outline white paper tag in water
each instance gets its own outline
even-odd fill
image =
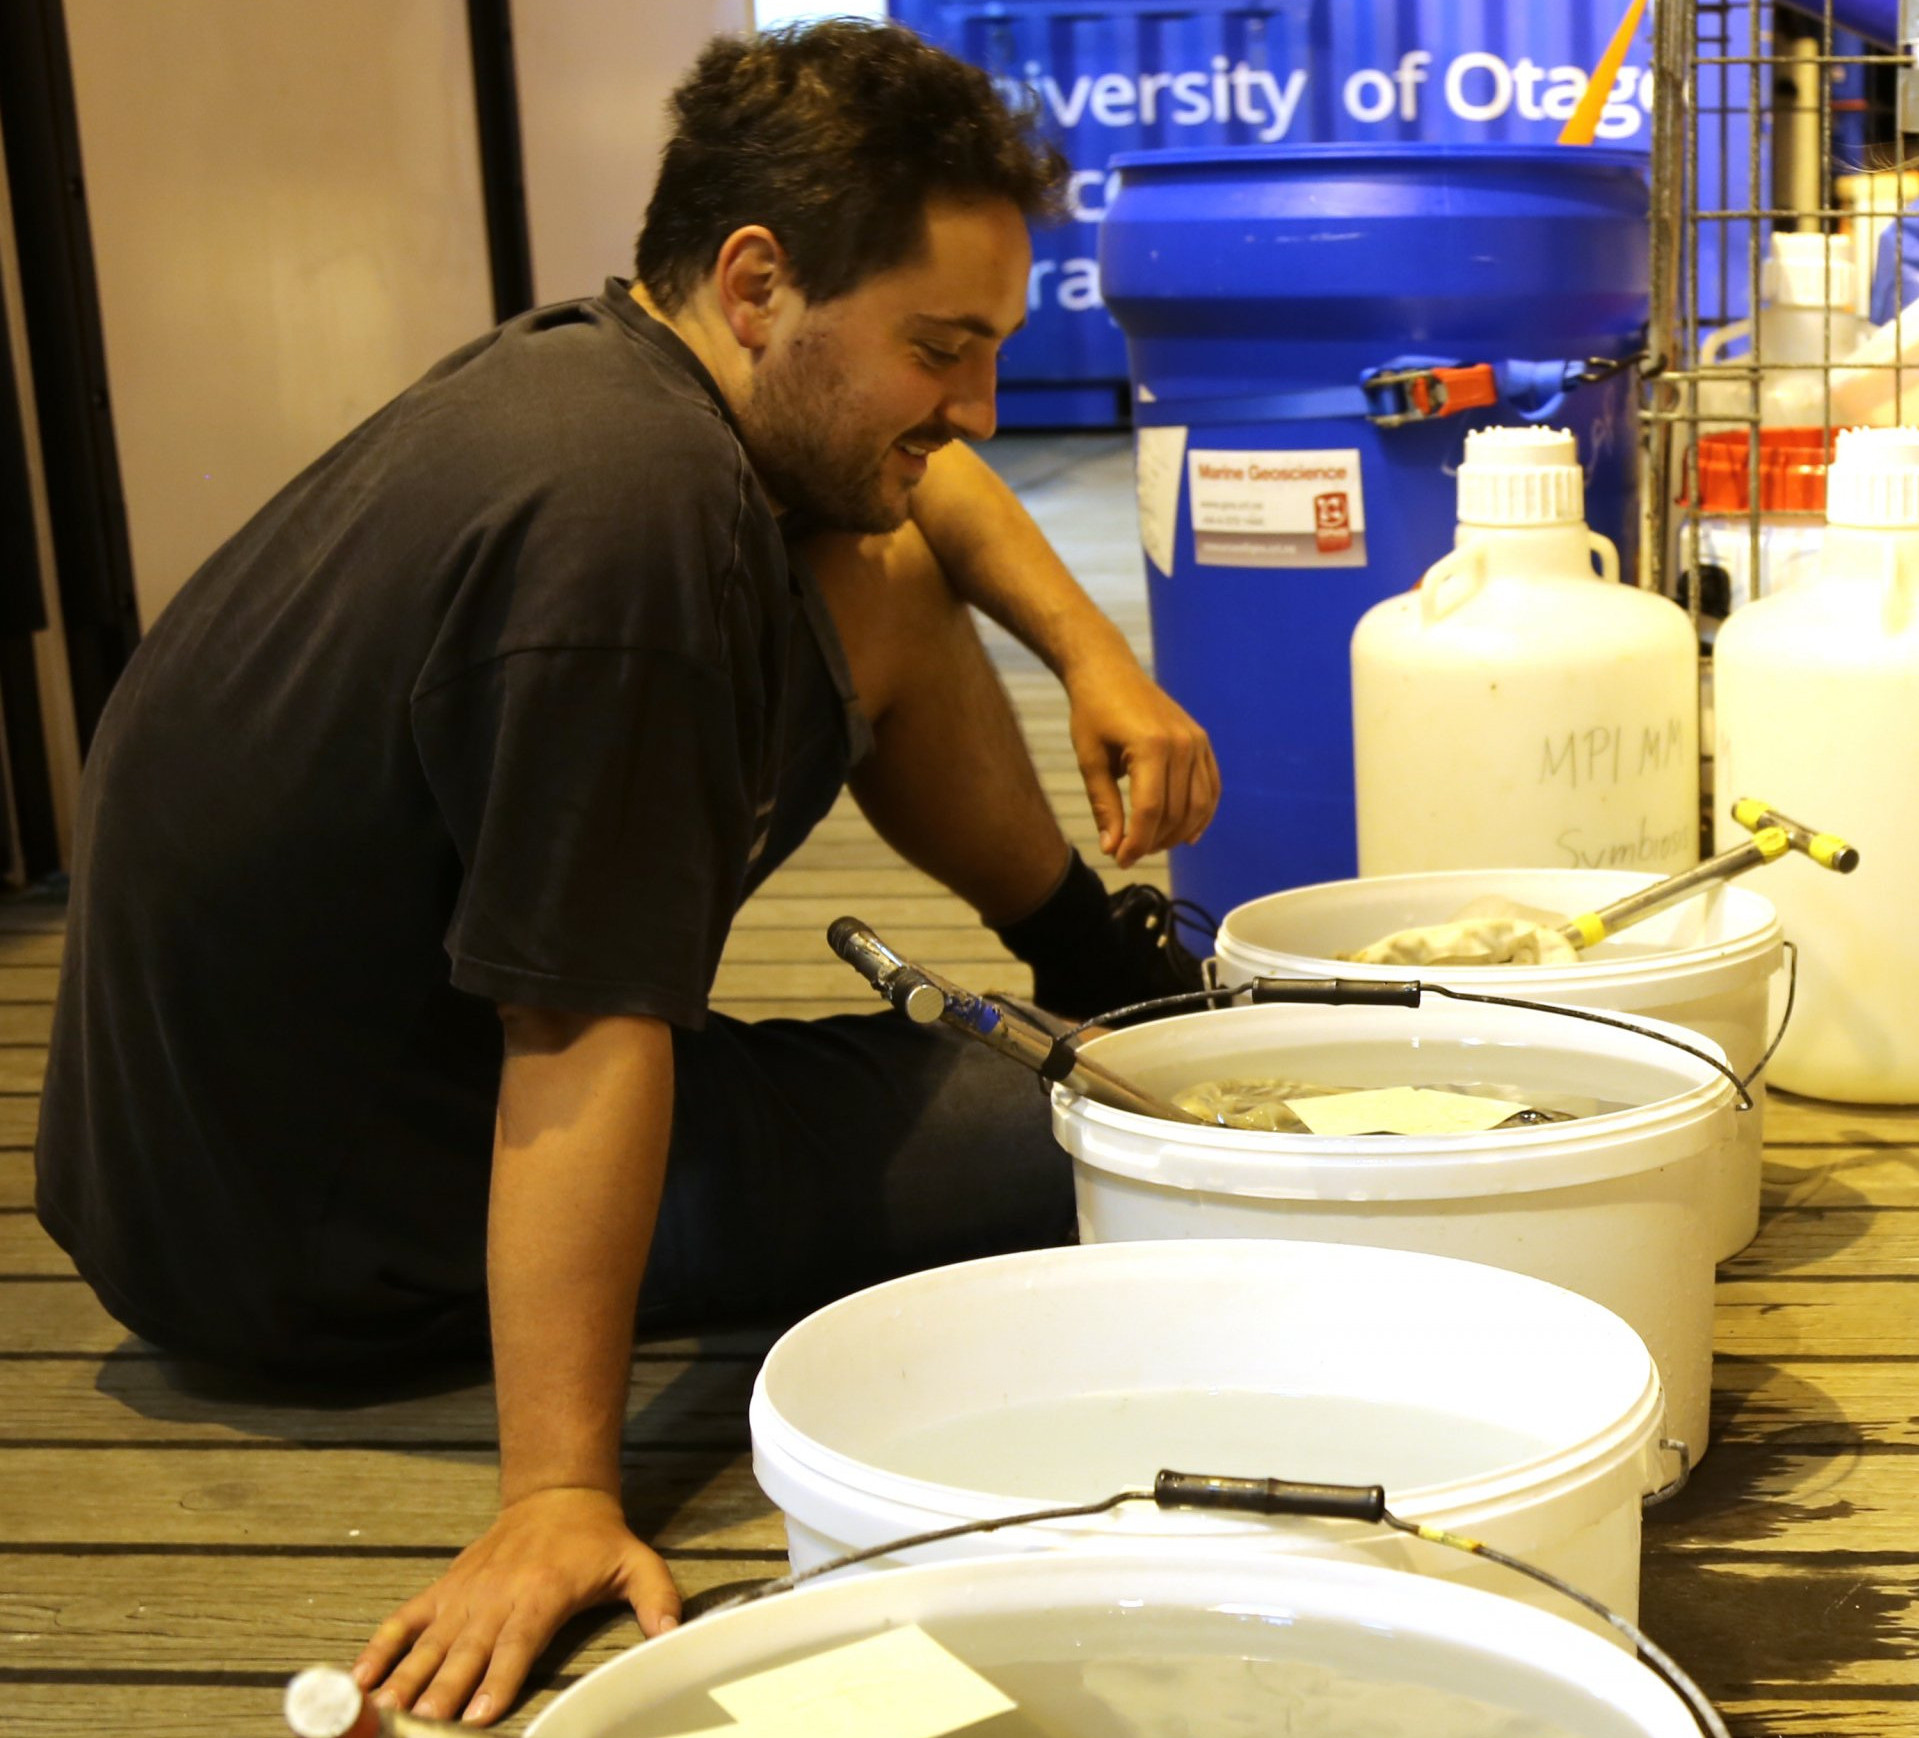
[[[741,1679],[710,1691],[712,1699],[736,1719],[735,1738],[939,1738],[1015,1708],[1014,1702],[916,1625],[906,1625]]]
[[[1515,1102],[1425,1088],[1400,1087],[1288,1100],[1287,1105],[1315,1135],[1414,1134],[1482,1133],[1529,1107]]]

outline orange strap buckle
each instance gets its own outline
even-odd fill
[[[1366,389],[1397,388],[1405,408],[1391,413],[1375,415],[1370,419],[1381,426],[1397,426],[1496,405],[1500,390],[1492,364],[1482,363],[1455,367],[1437,366],[1428,368],[1379,371],[1365,379]]]

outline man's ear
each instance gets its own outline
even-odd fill
[[[772,231],[754,224],[733,232],[722,244],[715,264],[714,281],[721,312],[739,345],[755,354],[765,349],[771,340],[779,295],[791,287],[787,257]]]

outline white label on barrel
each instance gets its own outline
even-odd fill
[[[1187,456],[1196,561],[1201,565],[1285,568],[1356,567],[1366,564],[1365,519],[1358,449],[1247,452],[1195,449]]]
[[[1017,1704],[916,1625],[905,1625],[713,1688],[710,1697],[738,1723],[731,1728],[708,1728],[690,1738],[727,1733],[733,1738],[935,1738],[1013,1710]]]
[[[1136,476],[1141,539],[1146,556],[1168,577],[1172,576],[1178,500],[1187,429],[1176,427],[1140,427],[1136,434]]]

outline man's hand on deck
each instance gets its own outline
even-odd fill
[[[509,1709],[535,1660],[568,1617],[595,1606],[623,1601],[632,1607],[644,1635],[650,1638],[677,1625],[681,1602],[664,1562],[628,1530],[617,1498],[601,1490],[570,1487],[536,1491],[504,1507],[486,1534],[465,1549],[441,1578],[382,1622],[353,1668],[355,1679],[380,1702],[437,1718],[488,1724]]]
[[[1206,732],[1144,672],[1124,646],[1100,657],[1070,666],[1062,676],[1070,704],[1071,738],[1099,832],[1101,849],[1124,870],[1146,855],[1176,844],[1196,842],[1211,820],[1219,798],[1219,773]],[[1130,819],[1119,782],[1124,777],[1131,802]]]

